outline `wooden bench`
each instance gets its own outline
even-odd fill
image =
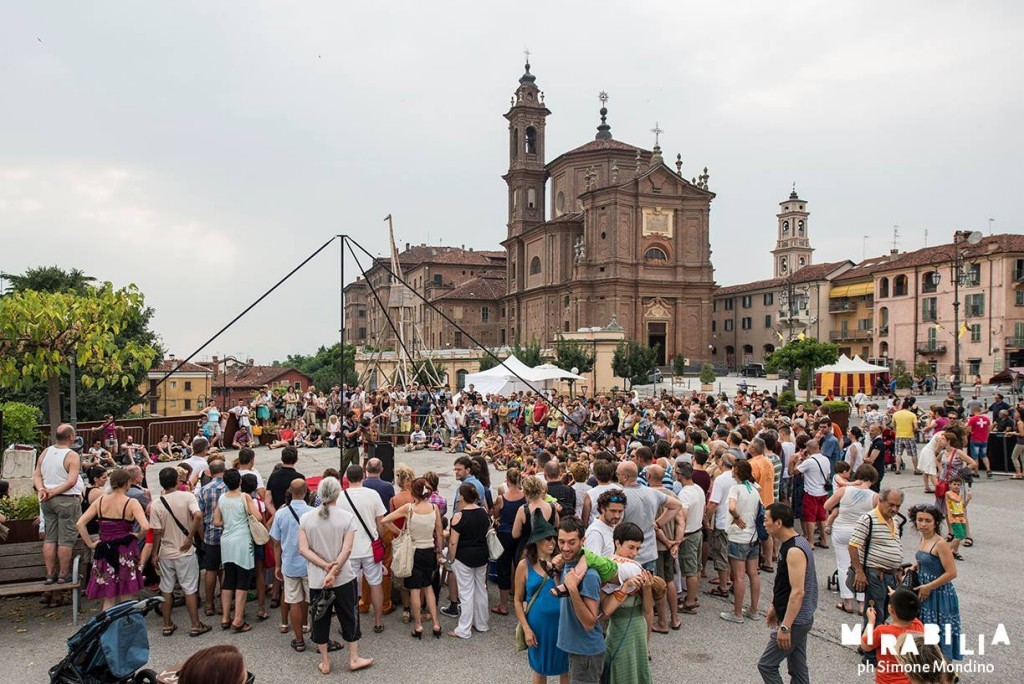
[[[81,555],[76,547],[72,563],[71,583],[45,585],[46,571],[42,555],[43,541],[0,545],[0,597],[36,594],[52,591],[71,590],[73,626],[77,627],[79,607],[79,591],[81,583],[80,570]]]

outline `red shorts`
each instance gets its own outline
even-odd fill
[[[807,522],[824,522],[827,518],[827,514],[825,508],[825,503],[829,497],[825,496],[813,496],[806,493],[803,494],[803,506],[801,520]]]

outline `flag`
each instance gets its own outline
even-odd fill
[[[773,331],[780,341],[784,341],[784,337],[782,333],[776,330],[773,330]]]
[[[807,338],[806,337],[805,333],[801,331],[797,337],[798,341],[803,341]]]
[[[962,338],[965,333],[968,332],[968,326],[965,321],[961,326],[958,332],[958,338]]]

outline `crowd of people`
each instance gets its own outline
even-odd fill
[[[772,634],[757,667],[765,682],[782,682],[778,668],[785,659],[793,682],[808,681],[807,642],[819,600],[819,579],[839,585],[837,608],[869,625],[890,623],[914,634],[919,623],[941,626],[943,659],[958,661],[961,626],[954,580],[965,549],[972,547],[969,510],[978,473],[991,470],[984,451],[989,429],[1009,432],[1024,453],[1024,407],[970,400],[963,410],[953,398],[922,411],[912,397],[867,402],[859,425],[842,431],[819,401],[784,412],[773,394],[659,396],[643,399],[628,395],[577,398],[529,394],[483,398],[470,387],[461,392],[335,390],[309,408],[301,396],[283,395],[283,418],[325,427],[342,453],[341,467],[308,476],[299,472],[299,443],[281,444],[280,462],[266,479],[255,469],[253,447],[211,452],[211,439],[199,435],[177,454],[183,460],[151,468],[147,490],[142,468],[76,453],[72,426],[60,425],[56,442],[39,456],[34,479],[41,500],[48,581],[56,587],[69,580],[71,549],[80,537],[92,551],[86,594],[110,607],[156,581],[165,599],[162,634],[175,635],[174,602],[185,603],[192,638],[216,628],[202,621],[219,616],[220,630],[243,634],[253,629],[246,615],[249,592],[255,593],[258,623],[279,609],[279,630],[299,653],[312,641],[322,674],[331,672],[331,652],[346,649],[348,669],[361,670],[375,662],[360,652],[362,613],[381,634],[385,615],[399,607],[412,637],[468,639],[505,615],[518,621],[517,645],[527,652],[533,680],[651,682],[651,639],[680,629],[688,617],[711,609],[704,595],[728,600],[721,621],[765,621]],[[438,492],[442,474],[399,465],[390,483],[372,449],[380,434],[403,434],[410,450],[428,447],[427,431],[454,453],[453,473],[459,484],[451,501]],[[903,513],[904,493],[888,479],[903,472],[907,460],[936,500]],[[902,538],[907,521],[921,538],[914,559],[905,563]],[[274,421],[276,409],[259,402],[256,421]],[[862,656],[869,662],[882,662],[874,643],[864,643]],[[329,638],[332,618],[339,622],[343,644]],[[762,578],[775,574],[767,600],[762,599]],[[491,470],[504,470],[504,482],[493,487]],[[393,569],[398,551],[404,554],[400,578]],[[446,632],[441,616],[457,620]]]

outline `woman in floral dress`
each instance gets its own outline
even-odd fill
[[[139,541],[146,537],[150,528],[143,509],[138,501],[127,496],[131,478],[124,469],[115,469],[110,473],[109,482],[111,493],[97,498],[76,523],[79,533],[85,544],[93,550],[94,557],[91,577],[86,588],[86,594],[89,598],[102,600],[102,607],[106,610],[121,602],[134,598],[144,585],[142,566],[139,559]],[[99,538],[94,541],[86,528],[93,519],[99,519]]]

